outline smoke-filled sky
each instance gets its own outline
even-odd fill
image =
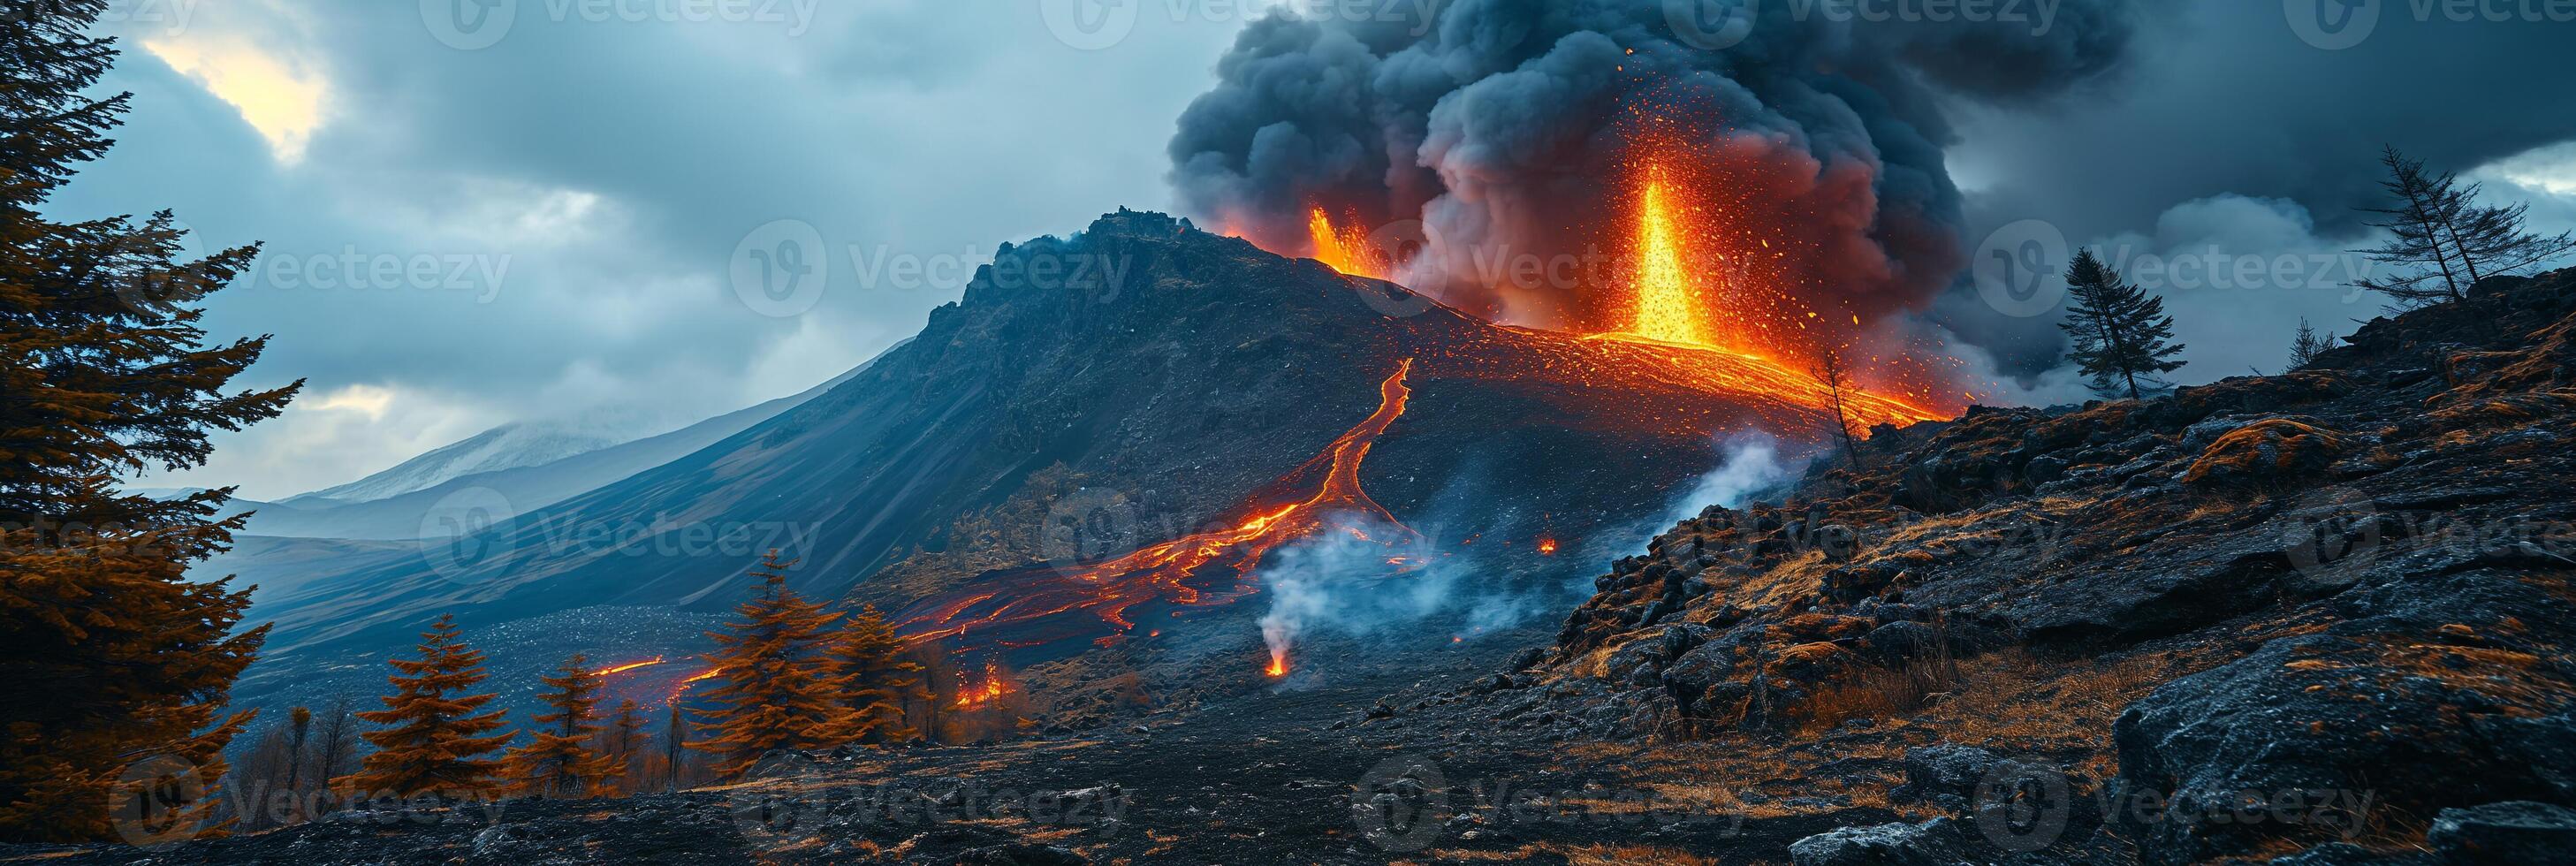
[[[1492,227],[1582,201],[1568,191],[1617,96],[1660,85],[1817,164],[1865,167],[1889,286],[1981,367],[2015,374],[2028,399],[2066,399],[2051,318],[1932,274],[2041,227],[2153,274],[2191,348],[2185,382],[2278,367],[2299,317],[2345,333],[2377,303],[2346,297],[2340,250],[2366,243],[2351,208],[2370,202],[2376,148],[2387,142],[2486,182],[2491,195],[2531,199],[2536,221],[2576,226],[2576,91],[2562,60],[2576,21],[2418,19],[2414,3],[2367,3],[2377,18],[2320,27],[2346,0],[2017,0],[1992,6],[2022,20],[1914,21],[1943,3],[1763,1],[1747,31],[1728,29],[1730,0],[1477,0],[1252,4],[1204,0],[934,0],[701,2],[120,0],[113,25],[129,52],[106,86],[138,95],[120,147],[53,204],[63,218],[172,208],[212,244],[268,242],[261,270],[214,299],[208,322],[221,335],[275,333],[261,383],[310,378],[309,392],[284,418],[222,439],[214,466],[153,484],[241,484],[250,496],[278,497],[343,482],[502,422],[566,417],[645,432],[811,387],[909,334],[1003,241],[1069,231],[1122,204],[1214,218],[1220,202],[1258,201],[1261,189],[1227,189],[1223,159],[1279,120],[1330,119],[1305,133],[1364,144],[1312,165],[1273,159],[1276,172],[1329,174],[1377,217],[1463,190],[1523,197],[1449,196],[1436,218]],[[824,252],[821,294],[737,292],[737,250],[772,238],[808,224]],[[1272,6],[1322,23],[1252,24]]]

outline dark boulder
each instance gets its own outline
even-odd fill
[[[1962,860],[1966,848],[1958,825],[1950,819],[1940,818],[1920,824],[1895,823],[1873,826],[1843,828],[1801,839],[1788,847],[1795,866],[1949,866]]]
[[[2528,864],[2576,864],[2576,810],[2536,802],[2504,802],[2466,808],[2445,809],[2437,815],[2426,839],[2446,863],[2524,866]]]

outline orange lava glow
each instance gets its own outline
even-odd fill
[[[1270,652],[1268,663],[1264,670],[1265,676],[1272,678],[1280,678],[1286,676],[1290,669],[1286,657],[1286,651],[1282,649],[1275,649]]]
[[[980,682],[970,678],[961,686],[953,706],[960,709],[971,710],[979,709],[991,704],[1011,691],[1011,680],[1004,673],[997,662],[988,661]]]
[[[1309,209],[1308,222],[1309,237],[1314,249],[1313,258],[1344,274],[1384,280],[1390,271],[1370,247],[1368,235],[1358,227],[1356,217],[1346,216],[1344,224],[1337,226],[1324,207],[1316,206]]]
[[[1415,362],[1407,358],[1380,385],[1381,403],[1374,413],[1286,477],[1306,477],[1320,469],[1323,477],[1313,494],[1302,500],[1273,505],[1249,504],[1244,510],[1249,516],[1229,528],[1195,534],[1148,547],[1073,575],[1059,585],[1030,587],[1014,593],[962,592],[950,599],[933,601],[901,618],[897,626],[915,642],[954,638],[973,630],[1028,623],[1076,610],[1086,611],[1122,631],[1134,627],[1126,612],[1148,601],[1161,600],[1180,605],[1227,603],[1253,591],[1248,579],[1269,553],[1284,545],[1328,531],[1343,531],[1360,540],[1392,545],[1414,542],[1419,538],[1363,490],[1358,470],[1377,439],[1404,413],[1411,393],[1405,382]],[[1222,561],[1240,577],[1231,588],[1207,593],[1189,584],[1203,568]],[[1397,538],[1371,537],[1370,526],[1392,527]]]
[[[722,674],[722,668],[712,668],[692,675],[679,681],[665,700],[665,704],[675,703],[696,683],[717,677]]]
[[[1647,339],[1676,344],[1707,346],[1713,343],[1702,314],[1706,305],[1685,270],[1681,236],[1668,185],[1660,168],[1651,168],[1638,204],[1633,314],[1629,332]]]
[[[594,676],[599,676],[603,677],[637,669],[662,664],[665,660],[660,655],[647,660],[626,663],[598,669],[592,672]]]
[[[1537,543],[1537,552],[1544,556],[1552,556],[1558,551],[1558,541],[1551,537],[1541,537]]]

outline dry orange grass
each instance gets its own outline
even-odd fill
[[[1599,844],[1577,845],[1553,842],[1528,843],[1512,851],[1455,850],[1432,852],[1440,860],[1452,862],[1532,862],[1550,856],[1561,858],[1573,866],[1631,866],[1635,864],[1668,864],[1672,866],[1718,866],[1718,859],[1679,849],[1636,844]]]

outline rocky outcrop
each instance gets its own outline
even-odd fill
[[[2425,815],[2460,813],[2434,835],[2448,856],[2468,857],[2469,838],[2548,838],[2550,809],[2576,804],[2576,660],[2576,552],[2568,545],[2576,504],[2562,489],[2576,466],[2576,271],[2490,283],[2471,299],[2372,322],[2305,370],[2066,410],[1975,410],[1954,423],[1875,431],[1858,465],[1816,470],[1776,500],[1704,510],[1605,573],[1538,670],[1549,691],[1621,697],[1627,731],[1795,743],[1829,727],[1896,722],[1914,737],[1891,801],[1937,810],[1971,826],[1995,813],[1990,775],[2046,769],[2076,804],[2055,862],[2103,857],[2176,864],[2306,849],[2312,862],[2407,862],[2388,840],[2426,840]],[[2017,733],[2011,723],[1943,709],[2000,664],[2033,673],[2016,713],[2102,715],[2110,734]],[[1827,833],[1802,849],[1798,862],[1909,862],[1925,824]],[[1973,748],[1940,745],[1944,726],[1980,730]]]

